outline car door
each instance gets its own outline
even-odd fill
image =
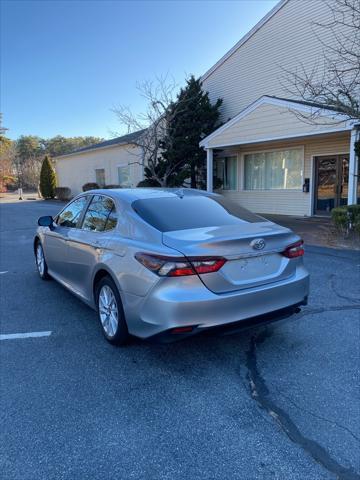
[[[113,235],[113,231],[117,222],[115,205],[113,200],[109,197],[102,195],[94,195],[89,203],[85,214],[83,217],[81,228],[75,229],[69,232],[68,243],[68,260],[70,275],[69,282],[78,295],[91,302],[92,294],[93,294],[92,287],[93,272],[97,264],[102,262],[103,256],[107,253],[109,243]]]
[[[46,232],[44,236],[44,247],[45,257],[48,265],[49,273],[56,278],[66,283],[68,280],[68,243],[69,233],[77,227],[88,202],[88,196],[81,196],[70,203],[56,216],[53,227]]]

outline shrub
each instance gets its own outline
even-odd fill
[[[334,224],[337,229],[344,232],[349,230],[350,228],[356,232],[360,233],[360,205],[348,205],[334,208],[331,212],[331,217]]]
[[[62,201],[66,201],[70,199],[71,197],[71,189],[68,187],[59,187],[55,188],[55,197]]]
[[[145,179],[141,181],[137,184],[137,187],[159,187],[161,186],[159,182],[157,180],[153,179]]]
[[[360,205],[358,204],[359,205],[353,204],[355,205],[349,205],[348,204],[347,209],[350,215],[350,219],[353,224],[355,224],[360,223]]]
[[[123,188],[120,185],[116,184],[108,184],[110,185],[106,185],[102,188],[107,189],[114,189]]]
[[[43,198],[47,199],[51,198],[51,199],[55,197],[56,177],[55,172],[50,160],[49,156],[46,155],[43,161],[40,174],[40,191]]]
[[[95,182],[87,182],[89,183],[85,183],[82,187],[83,192],[90,190],[97,189],[99,189],[100,188],[98,184]]]

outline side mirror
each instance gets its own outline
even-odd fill
[[[38,219],[38,225],[44,227],[48,227],[51,229],[54,221],[52,216],[43,216]]]

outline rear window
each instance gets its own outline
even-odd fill
[[[200,195],[192,196],[186,195],[182,197],[168,197],[144,199],[137,200],[132,203],[132,207],[140,217],[153,227],[163,232],[209,227],[231,225],[247,223],[262,222],[264,219],[235,204],[221,196],[217,197],[213,197]]]

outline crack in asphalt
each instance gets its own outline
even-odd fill
[[[317,442],[304,436],[286,411],[279,407],[275,403],[270,397],[270,393],[264,378],[260,374],[257,364],[257,358],[256,351],[259,344],[263,343],[272,335],[272,331],[267,329],[251,337],[250,342],[249,349],[246,353],[247,378],[250,386],[251,396],[259,405],[263,409],[275,420],[291,441],[297,444],[317,462],[330,472],[336,475],[339,480],[360,480],[360,475],[351,468],[346,468],[338,463],[328,452],[328,451]],[[309,309],[310,311],[304,312],[303,316],[314,313],[337,310],[344,309],[344,307],[329,307],[327,308]],[[350,307],[354,309],[355,305]]]
[[[358,302],[360,299],[359,297],[354,297],[340,294],[337,290],[335,286],[335,281],[336,275],[334,274],[330,274],[329,281],[329,286],[330,288],[337,297],[341,299],[344,299],[351,302]]]
[[[301,411],[310,415],[318,419],[326,422],[336,426],[341,429],[348,432],[356,441],[360,443],[360,438],[356,435],[347,427],[339,423],[332,419],[328,419],[311,411],[306,409],[299,405],[295,402],[289,397],[281,391],[277,389],[276,390],[279,395],[283,397],[284,398],[296,408]]]

